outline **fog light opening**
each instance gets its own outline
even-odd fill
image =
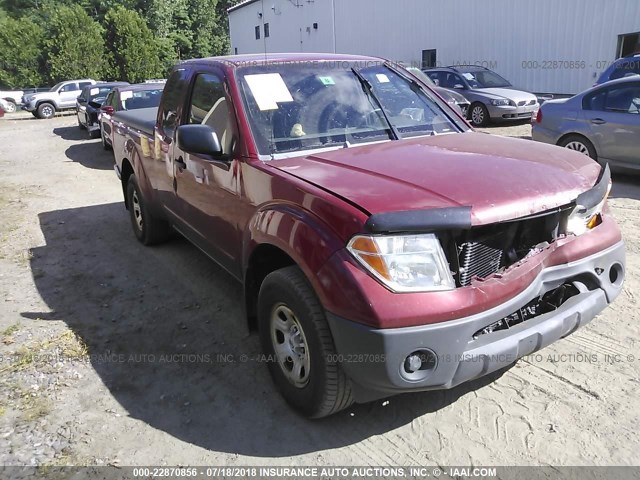
[[[619,263],[615,263],[610,267],[609,274],[609,279],[612,284],[617,287],[621,286],[624,278],[624,273],[622,265]]]
[[[408,355],[404,360],[402,368],[406,376],[413,378],[417,376],[422,377],[430,371],[436,368],[437,361],[436,356],[431,350],[417,350]]]

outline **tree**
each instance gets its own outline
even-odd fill
[[[44,42],[46,65],[48,69],[48,77],[53,82],[77,78],[100,78],[105,72],[106,61],[104,40],[102,36],[103,28],[86,13],[80,5],[57,7],[54,11],[48,13],[49,22]]]
[[[106,44],[109,52],[110,70],[110,76],[116,79],[134,82],[139,82],[146,79],[164,76],[164,72],[159,58],[159,46],[151,31],[140,14],[121,6],[117,6],[108,11],[105,17],[106,35]]]
[[[41,60],[41,55],[43,39],[43,29],[28,19],[18,20],[5,16],[0,21],[0,57],[2,64],[0,70],[0,84],[12,88],[20,88],[30,86],[41,86],[44,80],[39,67]]]

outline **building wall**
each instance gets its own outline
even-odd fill
[[[423,49],[437,49],[437,64],[443,66],[459,63],[476,63],[495,70],[516,85],[536,92],[575,93],[586,89],[617,55],[618,35],[640,32],[640,0],[539,0],[535,1],[513,0],[394,0],[259,0],[230,13],[231,43],[242,53],[290,51],[321,51],[375,55],[407,63],[420,64]],[[254,28],[259,20],[258,11],[262,11],[264,21],[270,23],[271,36],[264,42],[255,40]],[[318,24],[318,30],[312,28],[314,22]]]

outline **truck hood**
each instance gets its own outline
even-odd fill
[[[553,146],[526,140],[509,138],[474,132],[463,133],[424,137],[344,148],[310,155],[271,161],[271,166],[311,183],[355,205],[368,214],[463,206],[472,206],[472,224],[479,225],[518,218],[571,203],[581,193],[591,188],[597,181],[601,167],[583,154]]]

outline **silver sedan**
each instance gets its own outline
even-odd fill
[[[607,82],[568,99],[546,101],[541,107],[532,125],[532,136],[534,140],[557,145],[578,151],[604,164],[609,162],[612,168],[620,170],[640,170],[640,77],[635,76]]]

